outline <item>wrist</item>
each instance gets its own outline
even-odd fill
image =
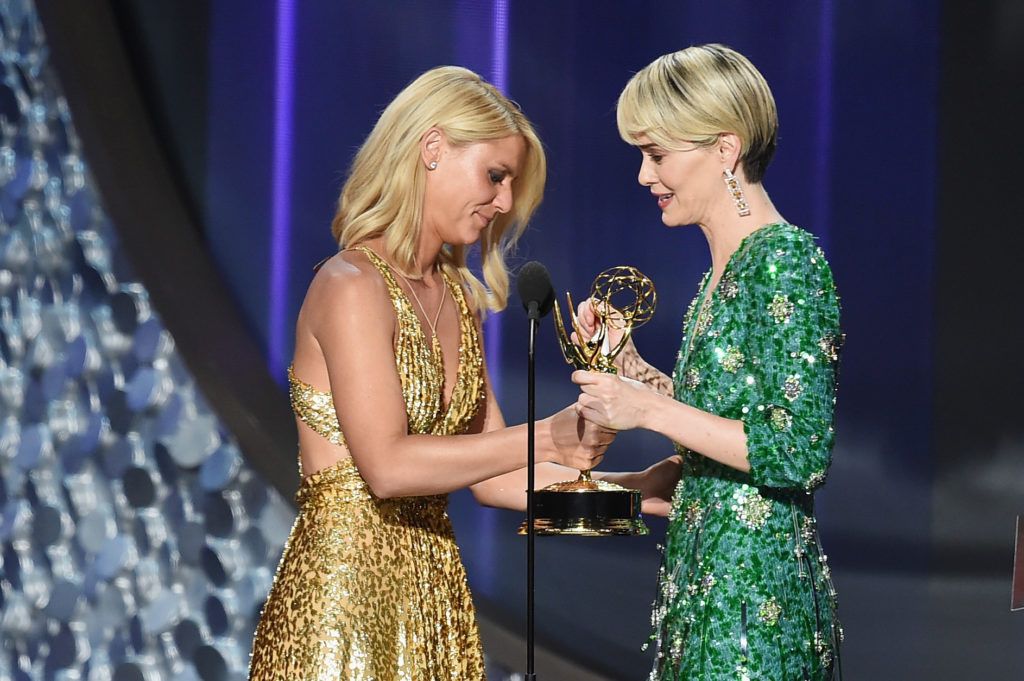
[[[641,413],[638,426],[643,429],[655,432],[660,432],[659,427],[662,402],[665,396],[653,390],[644,390],[641,395]]]
[[[636,372],[627,372],[626,368],[627,363],[633,367],[640,358],[634,346],[631,342],[615,358],[613,363],[621,374],[631,378],[634,377],[631,374]]]
[[[554,417],[549,417],[535,421],[535,463],[550,462],[554,460],[555,448],[552,433],[552,426],[551,422]]]
[[[648,482],[650,474],[650,466],[648,468],[633,474],[633,488],[641,491],[642,498],[647,498],[649,495]]]

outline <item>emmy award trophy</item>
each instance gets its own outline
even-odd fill
[[[598,320],[597,330],[587,342],[575,316],[575,307],[570,293],[566,294],[571,324],[579,343],[574,343],[566,329],[558,303],[554,303],[554,319],[559,343],[566,361],[577,369],[617,374],[614,360],[630,339],[633,330],[650,320],[656,307],[656,292],[651,280],[633,267],[621,266],[611,268],[598,275],[591,288],[590,301]],[[646,535],[648,530],[640,515],[641,493],[606,481],[593,479],[589,470],[582,472],[577,480],[556,483],[534,493],[536,534],[544,535],[607,536],[612,535]],[[622,330],[622,337],[612,347],[609,330]],[[525,522],[518,534],[526,534]]]

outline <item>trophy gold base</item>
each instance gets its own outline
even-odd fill
[[[609,482],[582,477],[578,480],[567,482],[556,483],[534,493],[535,531],[536,535],[597,536],[627,535],[632,536],[648,535],[649,531],[641,517],[641,493]],[[524,536],[529,531],[525,520],[517,533]]]

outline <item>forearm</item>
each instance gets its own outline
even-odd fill
[[[637,489],[643,492],[645,487],[644,474],[642,471],[623,472],[595,471],[591,474],[593,478],[616,484],[629,489]]]
[[[678,455],[673,455],[656,463],[642,471],[621,473],[603,473],[596,476],[606,481],[615,483],[627,488],[639,490],[641,496],[641,507],[644,514],[667,516],[671,510],[671,500],[679,482],[682,471],[682,458]]]
[[[646,401],[642,427],[663,435],[681,446],[733,468],[745,472],[750,470],[746,438],[742,421],[718,416],[701,410],[664,395],[652,393],[644,397]]]
[[[472,491],[477,501],[482,505],[519,511],[526,511],[527,469],[523,468],[518,470],[486,480],[472,486]],[[554,483],[577,479],[580,471],[550,462],[537,463],[535,470],[534,490],[542,489]]]
[[[357,449],[353,450],[356,463],[371,489],[379,497],[419,496],[446,493],[523,468],[527,463],[527,426],[521,425],[482,433],[452,436],[404,435],[366,452],[367,456],[360,457]],[[548,420],[537,421],[537,461],[544,462],[551,458],[553,451]]]
[[[526,511],[527,470],[525,468],[472,485],[473,493],[477,501],[483,505],[519,511]],[[653,480],[647,471],[619,472],[600,471],[594,470],[592,474],[592,478],[614,483],[626,488],[639,490],[643,499],[653,498],[664,491],[655,488],[657,480]],[[579,471],[553,463],[545,462],[536,465],[534,489],[538,490],[558,482],[573,480],[579,476]]]

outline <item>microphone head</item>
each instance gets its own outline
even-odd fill
[[[554,293],[549,272],[543,264],[537,261],[530,261],[521,268],[517,277],[517,291],[525,309],[530,313],[532,304],[536,308],[538,318],[545,316],[552,308],[554,301]]]

